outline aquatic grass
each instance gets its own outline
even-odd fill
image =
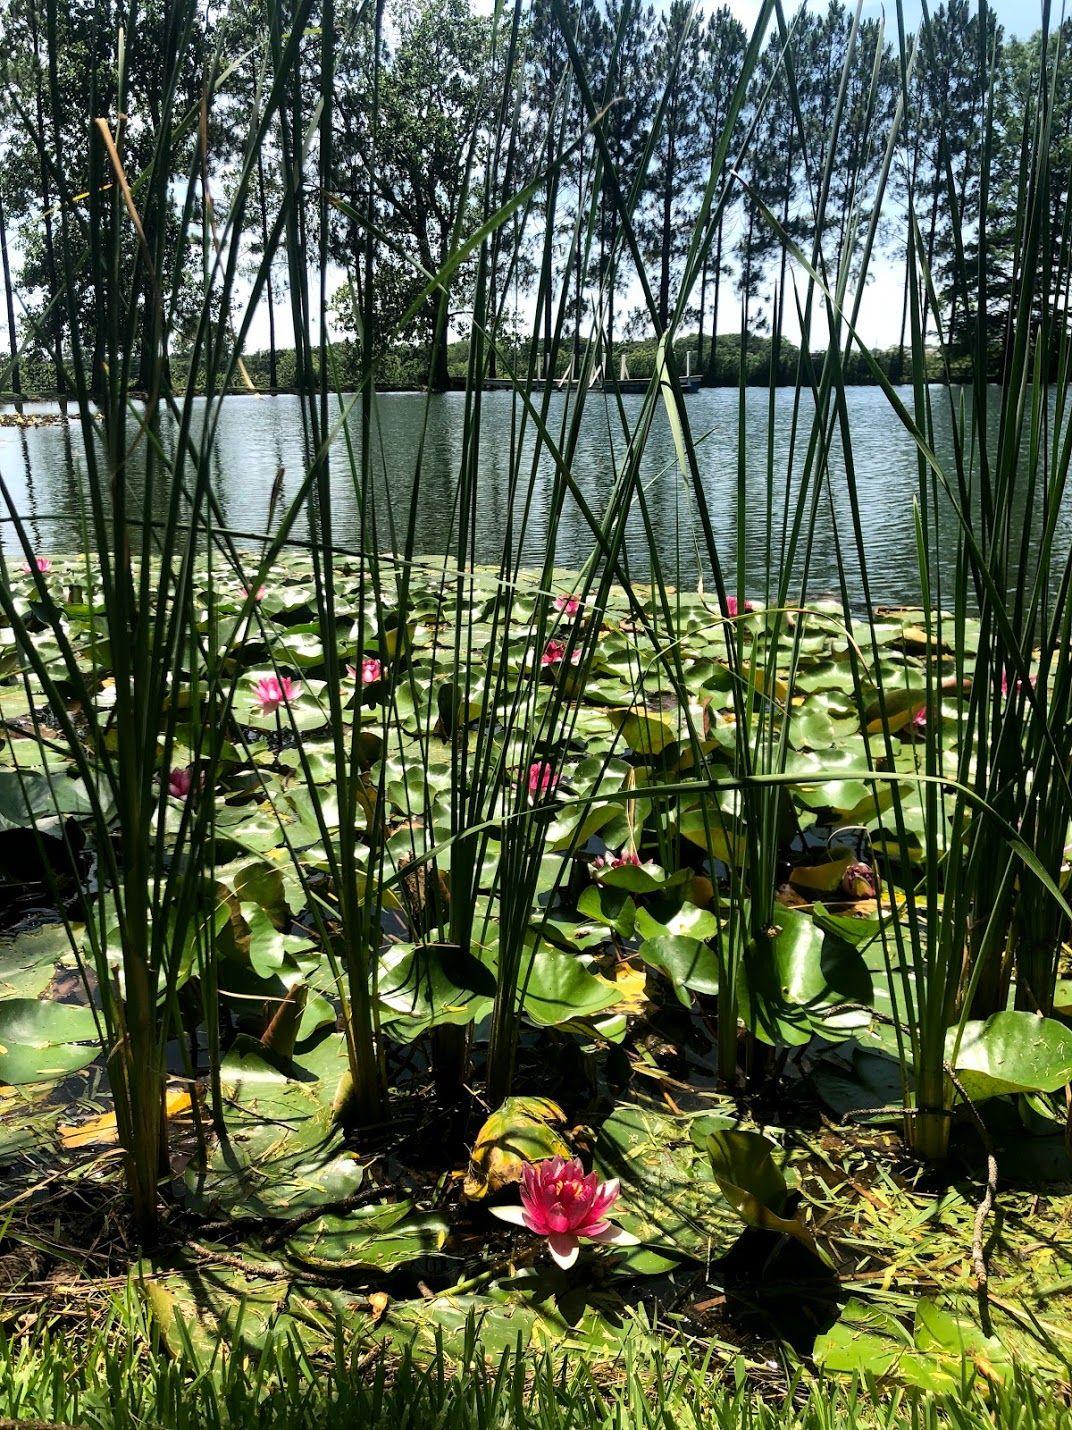
[[[997,397],[996,433],[988,386],[988,279],[992,264],[987,195],[997,136],[992,107],[995,62],[981,31],[975,69],[978,101],[977,206],[973,214],[975,263],[958,241],[948,291],[940,294],[909,189],[908,261],[914,408],[899,413],[918,442],[920,476],[916,529],[928,656],[922,765],[929,775],[954,773],[959,789],[944,794],[934,782],[922,807],[925,846],[921,895],[908,904],[911,979],[902,978],[912,1076],[908,1138],[924,1156],[944,1156],[954,1095],[949,1072],[967,1022],[1004,1010],[1015,985],[1015,1007],[1050,1014],[1058,956],[1068,911],[1060,896],[1071,807],[1068,779],[1068,556],[1054,564],[1053,527],[1067,488],[1068,444],[1060,419],[1051,427],[1045,396],[1049,356],[1056,352],[1058,375],[1067,369],[1067,334],[1055,311],[1032,319],[1034,289],[1061,290],[1041,245],[1053,196],[1048,186],[1050,60],[1056,63],[1061,41],[1048,35],[1048,6],[1043,7],[1037,103],[1024,118],[1013,265],[1016,275],[1007,313],[1011,353]],[[926,336],[934,330],[950,377],[958,326],[970,333],[974,385],[962,396],[952,384],[944,398],[954,439],[954,469],[947,474],[933,457],[933,398],[922,377]],[[957,512],[958,538],[953,588],[942,591],[938,560],[937,511],[948,503]],[[1042,508],[1044,535],[1034,555],[1012,512],[1019,482],[1029,483],[1028,511]],[[914,865],[908,830],[920,826],[897,792],[897,860],[905,871]],[[943,681],[932,656],[953,620],[956,679]],[[1002,831],[1012,825],[1031,847],[1037,863],[1027,869]],[[968,611],[979,609],[977,649],[967,649]],[[982,814],[967,805],[966,787],[985,805]],[[925,23],[918,42],[925,50],[931,35]]]
[[[1013,980],[1018,1006],[1049,1012],[1065,911],[1059,896],[1069,813],[1069,561],[1051,582],[1072,443],[1038,396],[1045,357],[1067,374],[1067,339],[1057,314],[1032,310],[1049,205],[1047,65],[1023,144],[1017,293],[996,442],[989,428],[984,310],[966,254],[941,295],[908,195],[914,412],[885,385],[919,447],[918,537],[926,671],[922,689],[891,690],[867,576],[843,376],[902,126],[910,123],[913,54],[901,50],[901,101],[888,132],[877,127],[881,38],[865,53],[859,13],[851,23],[828,132],[815,140],[797,92],[792,25],[777,0],[764,4],[733,89],[668,320],[663,322],[636,236],[645,180],[668,99],[660,96],[638,172],[626,172],[611,144],[612,82],[590,71],[566,5],[553,11],[567,58],[550,126],[579,105],[584,129],[521,188],[513,165],[525,119],[514,59],[525,41],[522,5],[495,7],[489,31],[490,127],[469,134],[447,260],[435,274],[411,264],[420,287],[392,333],[378,333],[374,296],[382,254],[377,158],[383,19],[379,6],[270,13],[238,171],[216,201],[211,118],[234,67],[212,55],[197,104],[182,110],[177,97],[195,26],[191,4],[169,10],[162,49],[161,117],[139,173],[128,175],[117,126],[95,125],[88,218],[72,200],[78,186],[54,155],[71,360],[89,472],[85,547],[101,567],[91,638],[110,642],[115,690],[93,689],[42,572],[31,573],[33,608],[6,582],[0,603],[27,653],[26,693],[41,687],[85,785],[104,876],[86,934],[97,985],[137,1223],[149,1239],[167,1143],[162,1107],[167,1040],[204,1023],[213,1118],[222,1122],[214,800],[167,805],[167,774],[181,757],[214,789],[227,739],[251,753],[233,718],[242,644],[267,630],[255,593],[305,518],[332,779],[321,779],[289,699],[277,704],[275,745],[293,744],[318,845],[312,856],[289,838],[263,767],[250,776],[274,814],[338,995],[351,1079],[344,1117],[359,1132],[386,1125],[388,1073],[380,961],[393,941],[457,948],[494,971],[484,1092],[494,1107],[513,1089],[526,1003],[574,872],[604,833],[710,877],[718,967],[716,1067],[725,1084],[765,1073],[767,1046],[784,1055],[801,1037],[778,997],[794,930],[777,892],[786,850],[802,833],[787,789],[829,778],[822,761],[798,777],[793,725],[803,653],[824,613],[811,611],[810,566],[820,514],[833,513],[841,605],[871,809],[857,812],[889,882],[917,885],[888,934],[911,1141],[928,1156],[942,1153],[951,1103],[949,1030],[1005,1006]],[[729,205],[741,198],[781,245],[773,345],[778,354],[791,294],[802,328],[825,316],[832,338],[822,363],[799,356],[786,471],[775,470],[775,360],[763,433],[748,429],[742,342],[735,517],[730,534],[705,495],[674,348]],[[424,469],[419,455],[406,513],[376,507],[376,351],[433,301],[441,333],[461,266],[475,271],[460,463],[435,595],[411,587]],[[219,407],[242,372],[242,348],[280,248],[285,250],[306,450],[296,496],[274,495],[258,555],[238,545],[219,511],[210,468]],[[614,455],[614,478],[598,507],[585,501],[573,471],[621,273],[633,274],[658,343],[658,366],[637,413],[609,383],[599,417]],[[332,194],[335,69],[341,27],[366,36],[373,58],[364,193]],[[511,381],[507,520],[488,609],[474,554],[484,488],[484,383],[506,371]],[[976,312],[975,388],[970,405],[951,405],[956,455],[951,473],[937,463],[924,358],[933,326],[951,364],[966,312]],[[751,186],[748,153],[776,91],[804,156],[807,196],[777,216]],[[662,560],[643,465],[655,422],[666,417],[675,436],[677,543],[692,539],[704,577],[695,595],[682,591],[682,565]],[[600,674],[603,615],[622,599],[631,625],[610,743],[583,772],[583,686]],[[512,371],[500,305],[502,248],[534,224],[542,245],[527,371]],[[178,320],[177,266],[199,244],[206,275],[190,359],[211,397],[202,425],[171,389],[166,351]],[[350,276],[362,357],[357,394],[340,393],[327,274],[339,214],[362,238]],[[733,742],[714,738],[680,653],[691,616],[708,620],[716,679],[728,681]],[[470,1088],[475,1029],[445,1017],[430,1030],[437,1087],[448,1101]],[[348,471],[362,527],[356,557],[340,570],[332,512],[332,474]],[[556,610],[558,542],[570,514],[592,538],[572,588],[578,613]],[[1046,532],[1034,559],[1012,520],[1023,443]],[[961,532],[952,591],[939,580],[937,503],[954,500]],[[608,208],[615,237],[602,246],[584,346],[576,332],[576,273],[589,270]],[[419,687],[409,660],[415,626],[447,619],[451,630]],[[44,618],[91,731],[87,739],[30,627]],[[269,130],[276,134],[283,180],[276,211],[266,213],[259,166]],[[850,91],[864,102],[866,141],[846,167],[839,156]],[[548,539],[536,572],[521,569],[545,471]],[[580,378],[552,431],[549,383],[570,350]],[[650,590],[634,586],[625,537],[634,522],[649,546]],[[93,351],[83,350],[76,296],[86,276],[99,300]],[[566,181],[577,186],[577,217],[560,261],[555,198]],[[765,501],[750,508],[746,455],[766,441]],[[249,297],[239,295],[238,263],[247,229],[257,230],[258,261]],[[758,528],[768,563],[763,592],[748,590],[745,555]],[[116,49],[115,103],[122,109],[126,58],[148,41],[136,27]],[[345,668],[379,661],[381,690],[350,694]],[[247,588],[233,623],[221,624],[215,596],[224,580]],[[933,717],[915,745],[899,739],[896,723],[918,703]],[[304,679],[282,644],[265,639],[275,682]],[[180,1007],[178,979],[191,958],[198,970],[196,1015]],[[943,606],[953,608],[956,684],[934,654],[949,635]],[[670,753],[645,722],[670,709],[679,721]],[[982,252],[991,134],[982,129],[979,246]],[[849,598],[849,556],[857,560],[869,610],[861,617]],[[442,739],[450,767],[446,794],[429,754]],[[978,652],[967,658],[967,611],[979,606]],[[768,30],[778,35],[775,65],[760,65]],[[553,679],[540,664],[552,641],[561,656]],[[979,52],[979,93],[986,94],[992,56]],[[809,924],[807,959],[820,960],[820,933]],[[845,497],[835,488],[835,453],[846,467]],[[937,706],[954,706],[955,746]],[[149,365],[132,363],[142,329]],[[563,856],[548,884],[546,853]],[[623,44],[628,4],[610,48]]]
[[[193,946],[213,1067],[214,1105],[218,1116],[219,1032],[215,1004],[213,909],[202,904],[213,866],[213,801],[187,800],[176,825],[167,803],[167,773],[180,746],[209,789],[215,784],[234,689],[217,627],[204,642],[198,630],[199,559],[211,557],[216,509],[211,486],[212,400],[199,443],[193,435],[191,391],[179,405],[170,390],[166,351],[178,297],[162,284],[173,174],[186,173],[178,249],[185,253],[195,213],[209,209],[205,117],[222,74],[219,56],[209,59],[200,106],[176,112],[179,77],[189,69],[194,6],[170,7],[160,44],[158,121],[144,170],[128,179],[120,146],[104,118],[91,127],[89,222],[81,216],[61,152],[42,154],[60,197],[64,283],[54,298],[66,312],[72,340],[67,375],[78,405],[90,494],[83,539],[92,601],[92,639],[107,641],[114,678],[114,703],[88,684],[64,621],[37,572],[38,602],[89,730],[78,729],[55,682],[61,677],[37,653],[26,625],[30,612],[5,579],[0,598],[28,663],[85,785],[103,878],[82,930],[65,915],[76,958],[84,938],[100,995],[102,1027],[136,1228],[148,1242],[156,1230],[158,1176],[168,1168],[164,1107],[166,1042],[180,1026],[176,996],[181,966]],[[229,322],[245,194],[266,114],[251,116],[245,169],[235,186],[225,226],[210,225],[216,241],[194,339],[195,361],[218,404],[240,362],[240,341],[264,280],[262,267],[237,333]],[[137,30],[117,36],[115,74],[97,76],[98,89],[124,108],[124,58],[143,38]],[[100,299],[92,353],[82,343],[77,294],[88,279]],[[135,374],[131,362],[142,327],[150,363]],[[281,70],[291,63],[304,9],[281,54]],[[12,522],[24,552],[30,551],[30,534],[12,509]],[[53,57],[57,40],[55,9],[49,7],[47,41]],[[134,453],[141,454],[140,490],[129,477]],[[169,410],[177,427],[165,442],[161,417]],[[223,553],[241,571],[233,545],[222,541]],[[277,103],[282,83],[278,75],[268,103]],[[176,697],[189,688],[187,706]]]
[[[872,361],[870,366],[918,448],[920,477],[916,517],[926,681],[916,693],[885,689],[876,622],[868,618],[874,685],[885,708],[926,712],[920,745],[896,746],[886,722],[871,758],[927,780],[891,786],[892,804],[880,821],[893,820],[884,845],[894,873],[911,882],[914,869],[923,877],[900,917],[888,923],[890,994],[899,1012],[893,1032],[904,1065],[907,1138],[924,1156],[941,1158],[946,1150],[954,1091],[950,1071],[967,1021],[1003,1010],[1014,984],[1017,1007],[1048,1014],[1067,906],[1061,896],[1068,822],[1067,677],[1068,557],[1054,568],[1053,534],[1067,484],[1068,434],[1050,420],[1044,398],[1045,356],[1056,353],[1058,374],[1067,368],[1067,337],[1054,312],[1032,319],[1032,292],[1060,290],[1060,279],[1047,273],[1039,240],[1053,196],[1046,188],[1050,72],[1040,65],[1038,105],[1026,118],[1022,145],[1014,290],[1008,313],[1011,355],[1004,371],[994,436],[987,384],[987,177],[995,140],[992,113],[985,107],[994,76],[994,57],[980,41],[976,77],[980,99],[979,210],[975,217],[976,266],[958,246],[950,294],[940,294],[909,196],[907,249],[914,408],[908,409]],[[954,469],[946,473],[934,452],[933,399],[924,379],[925,350],[936,331],[949,383],[944,396],[953,433]],[[769,211],[767,219],[823,294],[834,326],[844,327],[847,355],[859,338],[843,295],[823,279],[817,253],[809,261]],[[1025,480],[1044,515],[1042,548],[1034,555],[1012,512],[1018,481]],[[958,536],[953,589],[941,589],[937,512],[947,504],[956,513]],[[952,381],[958,307],[960,323],[972,333],[973,390],[962,396]],[[847,420],[840,420],[853,516],[853,544],[866,587],[866,559],[857,510]],[[909,113],[913,54],[906,52],[901,19],[901,116]],[[952,621],[956,676],[943,674],[937,656]],[[976,649],[968,649],[969,612],[979,609]],[[863,716],[867,696],[854,661],[857,700]],[[1021,919],[1034,931],[1026,943],[1018,937]],[[1031,458],[1026,477],[1019,475],[1024,447]],[[1044,25],[1040,52],[1052,53]],[[929,43],[926,23],[916,44]]]
[[[60,1327],[43,1327],[19,1341],[0,1335],[0,1414],[17,1421],[84,1425],[94,1430],[114,1430],[135,1425],[184,1427],[265,1426],[294,1430],[340,1419],[363,1423],[435,1424],[449,1430],[504,1430],[530,1426],[566,1430],[581,1427],[743,1426],[761,1430],[790,1422],[806,1430],[861,1426],[882,1430],[906,1423],[920,1430],[950,1423],[971,1430],[977,1427],[1064,1427],[1072,1423],[1072,1413],[1050,1387],[1019,1371],[1007,1385],[982,1385],[966,1366],[964,1391],[957,1397],[921,1395],[855,1380],[820,1381],[799,1373],[788,1384],[752,1379],[742,1358],[723,1366],[711,1357],[674,1347],[651,1354],[632,1349],[617,1363],[601,1368],[568,1366],[546,1353],[524,1356],[508,1352],[489,1364],[481,1353],[473,1325],[455,1366],[441,1354],[429,1361],[405,1349],[386,1356],[339,1328],[335,1353],[312,1361],[292,1340],[279,1337],[246,1361],[222,1357],[211,1369],[165,1353],[134,1303],[124,1302],[80,1337],[65,1335]]]

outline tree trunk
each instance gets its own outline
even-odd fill
[[[711,337],[711,371],[712,381],[717,381],[715,367],[717,359],[718,322],[723,243],[723,221],[720,216],[716,246],[716,254],[714,278],[714,292]]]
[[[577,199],[577,219],[578,231],[575,249],[574,276],[575,287],[574,302],[574,325],[572,366],[574,377],[578,377],[580,362],[580,327],[582,315],[583,278],[582,271],[584,252],[582,237],[580,231],[580,215],[584,200],[583,180],[584,168],[584,146],[578,146]]]
[[[440,293],[429,301],[432,338],[427,388],[434,392],[445,391],[448,385],[448,346],[447,313],[449,298],[446,293]]]
[[[41,169],[41,194],[44,216],[45,247],[48,296],[51,307],[50,327],[52,339],[56,389],[62,410],[66,410],[67,385],[62,356],[62,308],[58,301],[60,290],[57,273],[51,209],[52,205],[46,157],[50,147],[46,140],[44,100],[40,78],[41,62],[38,32],[32,5],[30,11],[32,39],[37,77],[35,85],[35,101],[37,128],[35,138],[38,146]],[[58,126],[58,116],[53,115],[54,123]]]
[[[17,333],[16,329],[5,216],[3,207],[2,194],[0,194],[0,261],[2,268],[9,346],[11,361],[11,387],[15,397],[17,409],[21,410],[22,402],[22,393],[19,367]]]
[[[675,164],[676,158],[673,131],[668,134],[667,164],[664,176],[662,200],[662,250],[661,254],[658,309],[660,324],[664,330],[668,322],[672,230],[672,202],[675,174]]]
[[[266,289],[269,329],[269,387],[273,392],[277,389],[278,381],[274,303],[271,262],[268,257],[268,230],[263,155],[262,149],[258,148],[257,164],[258,168],[258,193],[261,225],[262,247],[267,265],[267,274]]]
[[[553,282],[552,261],[555,209],[557,194],[557,180],[552,180],[548,198],[547,226],[544,239],[542,284],[544,295],[543,332],[543,355],[540,374],[545,380],[550,381],[552,374],[549,367],[552,342],[552,288]],[[549,174],[553,174],[555,161],[554,126],[553,121],[549,128],[547,152]]]
[[[702,380],[703,370],[704,332],[704,320],[706,301],[706,294],[708,271],[708,259],[706,253],[702,265],[698,323],[697,358],[697,374]]]

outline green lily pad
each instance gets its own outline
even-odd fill
[[[192,1163],[186,1177],[189,1201],[197,1211],[215,1207],[235,1216],[288,1217],[350,1197],[362,1182],[363,1168],[346,1149],[333,1111],[340,1082],[350,1076],[343,1036],[329,1033],[309,1051],[289,1059],[274,1056],[254,1040],[241,1035],[223,1061],[220,1075],[225,1099],[224,1130],[210,1147],[204,1168]]]
[[[709,1158],[692,1140],[689,1119],[678,1119],[634,1105],[618,1106],[600,1127],[594,1150],[595,1166],[601,1177],[620,1179],[623,1204],[614,1219],[648,1246],[661,1248],[705,1262],[723,1255],[740,1235],[739,1218],[724,1197],[713,1174]],[[727,1113],[725,1125],[733,1125]]]
[[[436,1213],[414,1213],[411,1202],[405,1201],[388,1205],[359,1208],[345,1215],[326,1214],[308,1223],[285,1243],[288,1256],[310,1267],[333,1270],[390,1272],[400,1266],[441,1249],[447,1240],[450,1228],[446,1217]]]
[[[761,1041],[774,1045],[800,1046],[808,1042],[817,1027],[827,1028],[826,1015],[840,1003],[868,1001],[872,982],[858,949],[840,940],[827,940],[807,913],[781,906],[775,910],[775,929],[771,934],[752,941],[744,959],[739,988],[742,1014],[748,1027]]]
[[[575,1019],[590,1017],[619,1001],[620,993],[615,984],[588,972],[577,956],[540,946],[523,965],[521,981],[523,1010],[526,1016],[539,1026],[557,1026]]]
[[[708,944],[698,939],[682,935],[668,934],[645,939],[639,948],[639,955],[646,963],[664,973],[671,981],[682,1003],[688,1006],[690,1001],[684,990],[711,995],[717,994],[719,983],[719,965],[716,951]]]
[[[409,1041],[431,1028],[443,1025],[462,1025],[482,1020],[490,1011],[494,1001],[495,979],[490,970],[476,958],[453,945],[438,944],[418,946],[396,945],[389,950],[381,962],[378,996],[383,1009],[384,1024],[399,1041]]]
[[[19,933],[16,937],[0,942],[0,994],[3,998],[20,997],[35,998],[50,987],[58,962],[70,959],[72,954],[71,943],[64,924],[52,923]]]
[[[0,830],[52,827],[68,816],[86,816],[92,807],[84,785],[60,771],[45,773],[35,771],[0,769]]]
[[[100,1052],[96,1019],[92,1008],[29,998],[0,999],[0,1083],[23,1084],[58,1079],[91,1063]]]
[[[812,1234],[799,1217],[785,1214],[789,1191],[784,1174],[774,1160],[775,1145],[759,1132],[740,1129],[727,1129],[710,1133],[706,1143],[714,1176],[724,1195],[748,1226],[792,1237],[814,1254],[821,1256]]]
[[[998,1337],[985,1335],[974,1323],[940,1308],[933,1300],[922,1300],[917,1304],[912,1334],[886,1309],[855,1299],[848,1301],[837,1324],[816,1339],[813,1353],[816,1363],[825,1371],[897,1382],[938,1395],[960,1395],[966,1382],[979,1375],[985,1383],[1002,1382],[1012,1374],[1011,1354]]]
[[[972,1021],[965,1025],[954,1061],[957,1076],[969,1097],[974,1101],[1011,1092],[1053,1092],[1072,1080],[1072,1031],[1062,1022],[1023,1011],[1008,1011],[994,1014],[984,1021]],[[947,1035],[947,1056],[952,1054],[957,1030],[953,1029]]]

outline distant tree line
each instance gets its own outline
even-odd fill
[[[792,380],[798,351],[783,338],[794,304],[787,239],[830,266],[870,225],[898,106],[903,108],[877,238],[884,255],[910,272],[906,196],[912,194],[916,246],[949,319],[953,369],[926,358],[928,378],[966,375],[955,361],[958,339],[981,321],[987,327],[992,374],[999,377],[1010,340],[1012,272],[991,270],[982,297],[960,292],[982,224],[1014,253],[1023,126],[1041,91],[1039,39],[1008,37],[978,0],[949,0],[934,8],[906,69],[899,39],[837,0],[821,12],[803,8],[767,38],[735,118],[730,111],[751,38],[726,5],[704,18],[685,0],[530,0],[515,13],[477,14],[465,0],[388,0],[378,43],[360,0],[312,5],[290,123],[304,123],[323,82],[316,25],[333,24],[331,148],[310,153],[303,180],[311,206],[330,193],[333,304],[340,375],[357,377],[363,343],[371,342],[383,383],[443,388],[465,375],[477,266],[463,264],[399,326],[461,239],[539,178],[531,198],[496,227],[480,300],[491,373],[557,351],[556,373],[579,359],[596,315],[608,370],[625,357],[638,377],[654,362],[652,311],[637,299],[640,262],[660,327],[678,308],[690,247],[698,237],[705,256],[676,324],[695,371],[711,382]],[[74,345],[102,370],[108,305],[146,301],[124,287],[122,273],[82,273],[86,226],[116,221],[101,196],[111,179],[89,138],[90,120],[115,110],[98,77],[116,62],[128,4],[113,0],[0,0],[0,391],[63,390]],[[191,166],[206,138],[205,183],[220,214],[293,8],[292,0],[215,1],[194,7],[183,93],[168,97],[171,122],[215,86],[203,129],[189,125]],[[1052,86],[1050,186],[1054,211],[1040,260],[1038,303],[1065,306],[1069,272],[1072,88],[1065,65]],[[121,137],[123,162],[130,176],[150,170],[160,105],[152,34],[177,21],[169,0],[141,0]],[[255,385],[280,389],[306,381],[292,347],[287,268],[302,257],[300,224],[276,257],[261,301],[268,341],[245,365]],[[146,235],[169,283],[196,314],[216,239],[208,226],[184,226],[182,243],[169,243],[167,206],[152,206],[157,232]],[[252,265],[267,248],[283,173],[280,133],[269,126],[255,156],[254,212],[246,216],[243,260]],[[905,284],[898,343],[880,362],[897,379],[908,373],[909,283]],[[167,335],[174,382],[188,383],[191,333],[177,326]],[[56,292],[78,283],[83,329],[74,334]],[[734,173],[728,200],[704,204],[713,172]],[[374,266],[362,265],[370,219],[377,239]],[[848,380],[871,379],[865,363]]]

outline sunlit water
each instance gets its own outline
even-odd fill
[[[801,397],[794,439],[794,391],[779,390],[772,419],[766,390],[747,392],[743,477],[738,474],[738,393],[714,388],[689,396],[687,405],[704,497],[724,571],[735,580],[739,490],[745,494],[745,591],[761,598],[771,594],[787,525],[796,511],[800,476],[812,431],[810,398]],[[401,548],[422,441],[420,492],[415,511],[415,550],[423,556],[454,551],[458,528],[456,497],[463,454],[464,396],[409,394],[379,396],[373,450],[376,526],[380,548]],[[871,596],[876,601],[918,601],[920,591],[913,512],[919,481],[916,446],[884,395],[874,388],[854,388],[847,393],[852,469]],[[284,503],[300,489],[307,466],[299,400],[292,396],[263,398],[235,395],[222,403],[212,457],[214,489],[224,521],[235,533],[263,533],[275,474],[284,470]],[[532,424],[528,426],[522,459],[515,461],[522,410],[511,393],[494,392],[483,395],[475,549],[477,563],[497,563],[508,530],[527,565],[544,560],[554,496],[554,462],[544,452],[531,479]],[[78,549],[88,484],[80,426],[73,422],[27,429],[0,427],[0,474],[38,552],[54,554]],[[642,473],[647,511],[664,577],[675,584],[695,585],[698,551],[707,584],[711,579],[701,525],[680,469],[670,426],[660,407],[644,451]],[[810,545],[806,596],[837,594],[839,551],[854,602],[863,596],[844,455],[836,442],[807,501],[791,597],[799,597],[804,550]],[[616,407],[609,398],[588,396],[570,471],[594,514],[601,516],[625,457],[626,441]],[[331,510],[334,543],[343,548],[359,543],[359,503],[346,444],[339,435],[332,449]],[[592,550],[592,535],[574,500],[567,498],[558,523],[554,557],[560,566],[577,567]],[[651,575],[650,545],[638,502],[634,505],[624,547],[630,575],[638,581]],[[948,392],[933,388],[937,453],[952,479],[954,471]],[[940,577],[949,583],[955,558],[957,517],[943,500],[939,517]],[[567,398],[557,392],[551,399],[547,430],[559,441]],[[1057,555],[1062,558],[1072,537],[1072,520],[1066,511],[1058,532]],[[640,414],[645,398],[633,394],[622,399],[630,423]],[[291,531],[294,538],[310,539],[309,517],[303,510]],[[2,540],[9,549],[18,545],[13,525],[5,520]],[[153,507],[158,519],[164,516],[166,492],[157,492]],[[350,426],[355,451],[360,439],[355,407]],[[1022,468],[1019,501],[1026,511],[1026,468]],[[202,424],[206,405],[199,401],[195,426]]]

